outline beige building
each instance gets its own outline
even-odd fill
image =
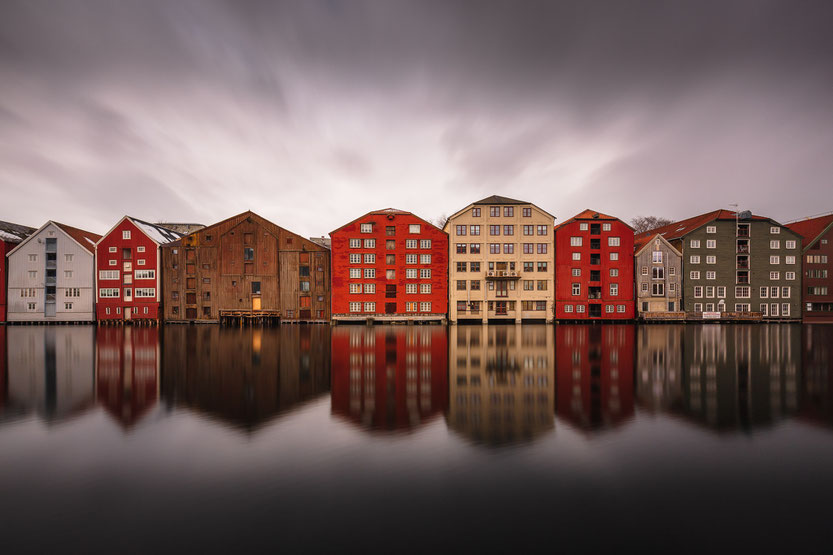
[[[554,216],[528,202],[497,196],[491,196],[468,206],[451,216],[444,227],[449,236],[449,322],[454,323],[460,320],[479,320],[486,324],[489,320],[506,320],[518,322],[525,320],[554,320]]]
[[[447,413],[448,426],[465,437],[477,443],[500,444],[532,440],[554,430],[555,410],[555,347],[553,327],[543,325],[505,326],[449,326],[449,409]]]

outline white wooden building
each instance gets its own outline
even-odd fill
[[[8,270],[8,296],[7,321],[12,322],[93,322],[95,318],[95,273],[94,254],[96,242],[100,239],[99,235],[50,220],[7,254]]]

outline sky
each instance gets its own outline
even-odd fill
[[[38,227],[48,218],[103,234],[125,214],[152,221],[213,223],[249,209],[303,236],[321,236],[371,210],[395,206],[433,221],[494,193],[532,202],[564,221],[587,207],[628,220],[644,214],[680,219],[733,204],[783,222],[833,210],[833,1],[672,1],[376,1],[114,0],[0,1],[0,219]]]

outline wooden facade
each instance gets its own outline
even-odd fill
[[[633,272],[634,230],[620,219],[591,210],[586,210],[555,228],[555,277],[556,281],[555,316],[557,320],[631,320],[635,318],[634,301],[634,276]]]
[[[385,209],[369,213],[331,232],[333,269],[332,289],[333,295],[333,319],[343,321],[371,319],[377,321],[443,321],[448,311],[448,235],[430,223],[409,212],[393,209]]]
[[[199,230],[162,247],[163,273],[163,309],[165,322],[218,322],[222,320],[244,321],[250,319],[290,322],[328,322],[330,317],[330,253],[326,248],[276,225],[250,211]]]
[[[682,305],[682,285],[683,277],[682,254],[659,234],[652,235],[648,234],[635,242],[634,266],[635,274],[636,310],[639,317],[646,320],[664,320],[684,319],[685,315]]]
[[[22,241],[37,230],[36,229],[8,222],[0,221],[0,323],[5,322],[6,318],[7,291],[8,287],[7,278],[7,265],[6,254]]]
[[[787,225],[789,228],[802,236],[802,262],[803,284],[802,290],[803,320],[809,323],[833,323],[833,213],[824,216],[802,220]]]

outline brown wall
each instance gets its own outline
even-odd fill
[[[277,313],[284,320],[330,320],[329,270],[329,250],[281,228],[255,214],[248,212],[198,231],[162,248],[164,320],[169,321],[184,321],[191,320],[218,321],[221,311],[252,309],[252,282],[260,282],[261,311]],[[300,292],[300,282],[308,279],[299,274],[301,266],[309,266],[309,291]],[[253,258],[245,261],[244,254],[246,248],[253,248]],[[310,312],[301,314],[306,302]],[[309,261],[302,264],[304,257]]]

